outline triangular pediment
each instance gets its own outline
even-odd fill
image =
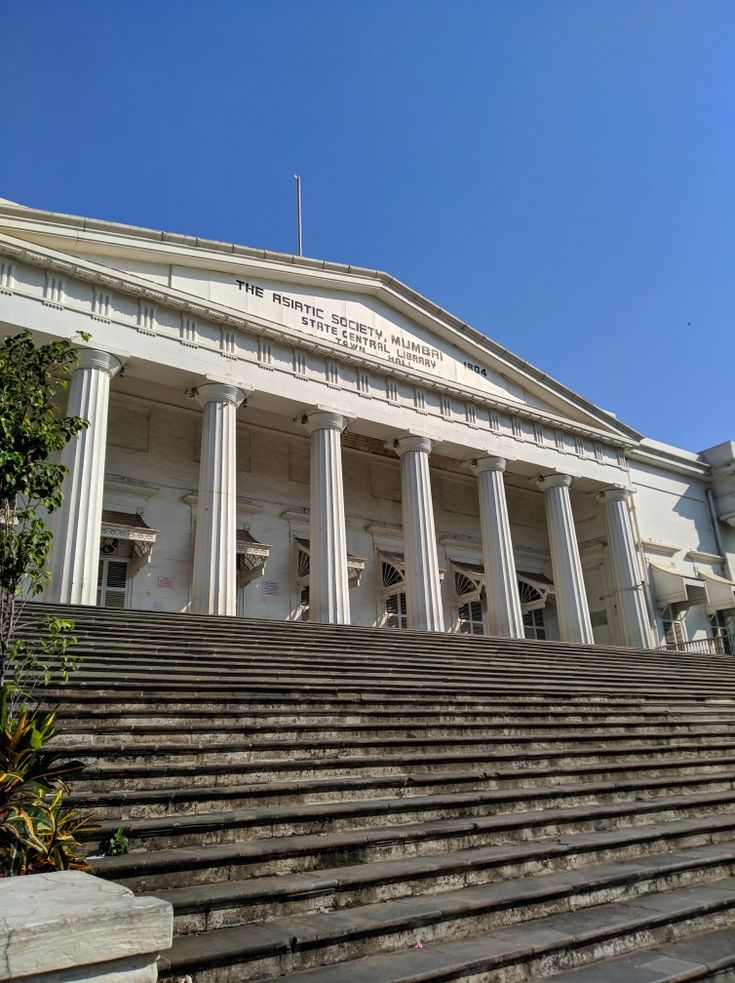
[[[283,331],[289,338],[333,348],[336,355],[359,355],[374,363],[423,377],[427,384],[448,385],[466,392],[468,399],[490,399],[572,421],[626,441],[639,435],[606,413],[388,275],[377,272],[277,254],[119,225],[45,213],[19,206],[0,204],[0,233],[48,247],[71,258],[79,258],[102,275],[106,270],[152,286],[165,302],[166,295],[191,297],[219,312],[227,309],[257,327]]]

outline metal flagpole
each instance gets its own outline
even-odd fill
[[[301,177],[298,175],[293,175],[296,183],[297,207],[297,233],[298,255],[303,256],[302,241],[302,207],[301,184]]]

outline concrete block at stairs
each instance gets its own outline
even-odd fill
[[[158,954],[170,948],[172,940],[173,911],[169,903],[153,897],[135,897],[129,889],[78,871],[62,871],[6,879],[0,883],[0,980],[29,981],[36,983],[70,983],[93,978],[98,983],[153,983],[157,978],[156,961]]]

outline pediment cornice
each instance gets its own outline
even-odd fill
[[[543,398],[559,406],[562,418],[567,419],[564,408],[568,407],[573,418],[597,432],[620,438],[626,444],[637,444],[642,435],[490,338],[386,272],[346,264],[300,256],[110,221],[45,211],[0,199],[0,228],[46,245],[100,251],[203,269],[248,271],[266,278],[332,290],[344,289],[378,298],[391,308],[457,344],[475,359],[491,358],[508,377],[520,385],[531,386]]]
[[[227,325],[250,334],[276,339],[298,348],[309,350],[332,360],[367,369],[379,375],[393,377],[419,387],[466,400],[496,411],[619,448],[630,448],[637,445],[641,435],[622,424],[608,429],[609,418],[605,417],[600,426],[588,425],[555,413],[539,409],[451,382],[434,379],[410,368],[388,365],[365,353],[351,352],[325,341],[310,339],[284,325],[271,322],[251,314],[246,316],[222,304],[156,283],[131,273],[118,270],[21,238],[0,232],[0,252],[26,264],[54,271],[67,278],[74,278],[97,285],[220,325]],[[522,361],[472,329],[466,328],[483,340],[482,350],[492,352],[497,348],[523,365]],[[385,289],[394,289],[397,284],[417,300],[425,300],[388,275],[375,273],[374,277],[386,277],[393,286],[384,285]],[[587,404],[579,397],[573,405],[584,410]],[[450,314],[437,307],[434,316]],[[320,266],[338,266],[319,262]],[[306,266],[317,261],[303,261]],[[261,257],[266,255],[264,251],[257,251]],[[352,279],[348,285],[354,290]]]

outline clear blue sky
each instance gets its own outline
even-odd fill
[[[0,195],[31,205],[294,252],[293,172],[304,175],[305,253],[386,270],[649,436],[696,450],[734,436],[735,238],[735,2],[715,0],[289,0],[0,0]]]

